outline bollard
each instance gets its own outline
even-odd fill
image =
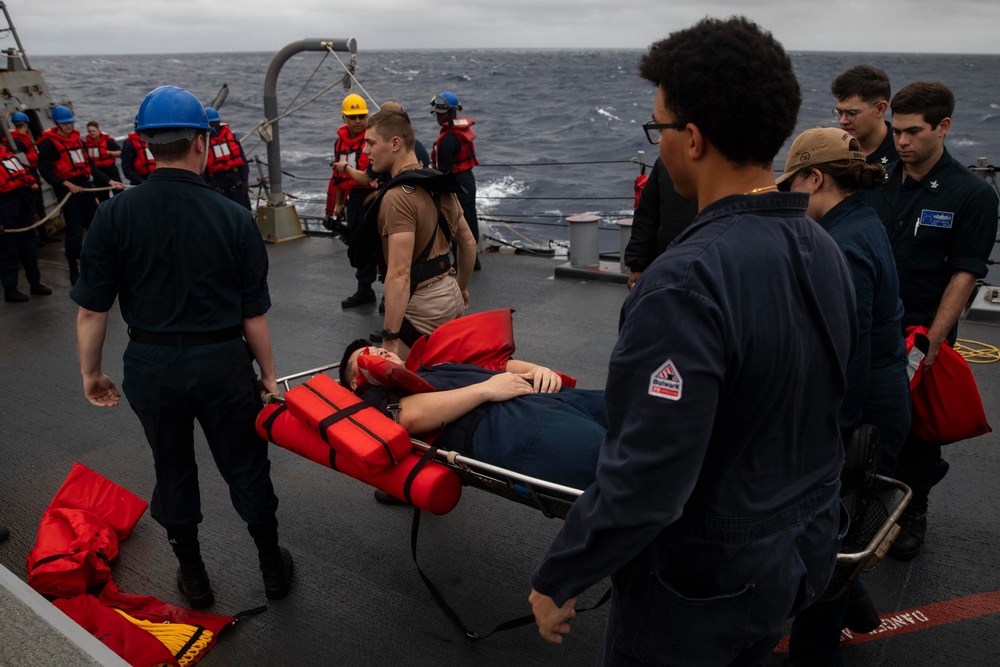
[[[565,218],[570,224],[570,263],[573,268],[591,268],[599,266],[598,232],[598,225],[599,217],[595,215],[576,215]]]
[[[628,272],[628,268],[625,263],[625,252],[631,237],[632,228],[633,222],[633,218],[625,218],[615,221],[619,225],[620,237],[620,242],[619,259],[620,270],[623,274]]]

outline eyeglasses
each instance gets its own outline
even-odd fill
[[[875,104],[871,104],[861,109],[845,109],[835,108],[831,110],[834,119],[839,121],[841,117],[845,117],[848,121],[852,121],[861,113],[867,109],[875,106]]]
[[[653,120],[645,122],[642,126],[648,142],[655,145],[660,142],[662,130],[681,130],[685,129],[688,123],[686,122],[662,123],[658,123]]]

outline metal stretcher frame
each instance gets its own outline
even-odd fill
[[[539,510],[548,518],[564,518],[575,500],[584,491],[521,474],[477,460],[454,451],[439,450],[434,453],[435,460],[455,471],[464,485],[480,489]],[[912,491],[903,482],[877,474],[876,479],[891,496],[890,507],[886,508],[886,518],[861,551],[837,553],[837,572],[846,585],[861,573],[873,569],[885,555],[899,531],[896,524],[912,496]],[[287,392],[296,381],[302,381],[318,374],[337,369],[341,365],[337,362],[280,378],[276,382]],[[411,437],[411,442],[416,453],[423,455],[432,445]]]

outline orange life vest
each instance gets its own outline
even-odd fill
[[[23,187],[30,187],[36,181],[26,168],[6,146],[0,144],[0,193],[9,193]]]
[[[364,131],[354,138],[350,137],[347,125],[343,125],[338,130],[334,153],[334,162],[340,162],[345,161],[353,167],[361,171],[366,171],[369,164],[369,157],[362,152],[364,145]],[[371,189],[357,183],[349,174],[333,171],[328,190],[328,194],[337,189],[347,192],[356,188]]]
[[[132,167],[136,173],[144,178],[149,176],[156,168],[156,161],[146,144],[136,132],[132,132],[128,136],[126,140],[132,144],[135,150],[135,156]]]
[[[223,171],[242,168],[245,164],[239,144],[228,125],[221,125],[217,137],[210,138],[210,148],[206,167],[209,174],[213,174]]]
[[[108,153],[107,142],[112,138],[108,134],[102,132],[96,140],[92,139],[89,134],[83,137],[88,156],[95,167],[108,167],[115,164],[115,158]]]
[[[19,140],[24,147],[24,153],[30,167],[36,167],[38,159],[37,151],[35,147],[33,139],[26,133],[16,130],[10,130],[10,134],[12,138]],[[12,146],[12,151],[17,152],[17,146]]]
[[[39,140],[39,145],[45,141],[51,141],[58,151],[58,158],[53,162],[52,170],[58,177],[65,181],[80,177],[90,177],[91,170],[80,135],[79,131],[73,130],[69,137],[62,136],[55,127],[44,130]]]
[[[451,173],[459,173],[470,170],[479,163],[475,155],[474,142],[476,135],[471,126],[476,123],[471,118],[460,117],[453,120],[451,126],[443,126],[431,152],[431,160],[433,168],[438,169],[438,162],[437,155],[442,139],[449,134],[453,134],[460,142],[459,153],[454,157]]]

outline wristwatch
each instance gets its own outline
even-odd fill
[[[400,338],[400,333],[391,331],[388,329],[383,328],[380,332],[383,341],[396,340]]]

